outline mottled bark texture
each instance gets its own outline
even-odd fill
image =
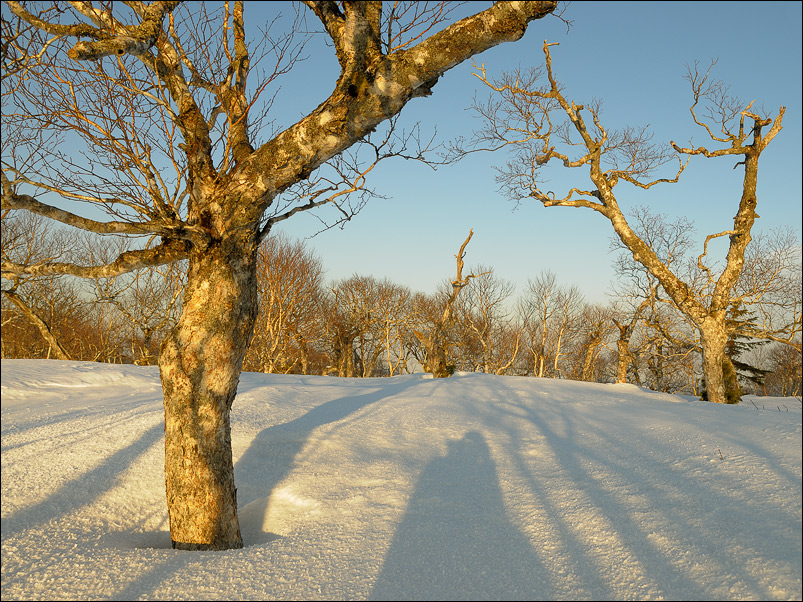
[[[164,392],[165,426],[165,477],[171,536],[175,548],[188,550],[221,549],[243,547],[237,516],[236,493],[231,445],[230,416],[244,356],[251,338],[257,310],[255,252],[231,239],[225,243],[201,253],[191,253],[182,314],[178,323],[162,346],[159,362]]]
[[[3,260],[3,275],[64,272],[83,277],[101,277],[186,258],[190,262],[181,318],[162,348],[159,360],[165,403],[166,487],[172,539],[176,548],[218,550],[243,546],[237,519],[229,418],[244,355],[252,335],[256,309],[256,249],[275,221],[328,202],[321,198],[263,222],[263,215],[281,192],[309,177],[313,171],[371,133],[381,123],[397,115],[411,99],[430,95],[439,78],[450,68],[496,45],[523,37],[529,22],[554,12],[556,2],[500,2],[422,39],[415,37],[391,53],[382,47],[382,2],[303,2],[323,24],[337,55],[340,72],[331,94],[311,113],[260,146],[254,148],[248,115],[265,82],[247,82],[251,60],[246,42],[244,9],[256,3],[226,2],[223,23],[216,22],[187,43],[192,47],[221,46],[201,55],[219,57],[218,62],[205,71],[185,53],[174,19],[182,18],[178,2],[124,3],[125,10],[73,2],[51,22],[52,11],[33,14],[22,3],[9,1],[9,9],[28,30],[72,40],[68,55],[72,61],[127,60],[126,69],[142,69],[143,77],[128,79],[116,70],[92,71],[100,90],[114,90],[126,107],[130,98],[152,103],[141,115],[155,117],[149,134],[127,130],[134,143],[112,147],[111,173],[117,164],[135,170],[142,185],[142,198],[126,201],[142,218],[104,223],[83,219],[75,212],[57,210],[16,190],[17,182],[32,183],[16,170],[12,179],[3,178],[3,209],[25,209],[89,231],[160,235],[162,243],[150,249],[126,254],[104,266],[70,266],[63,264],[19,265]],[[117,130],[114,113],[103,114],[102,101],[87,119],[68,91],[52,98],[67,100],[50,114],[59,132],[69,130],[77,122],[90,125],[81,132],[91,146],[106,142],[103,131]],[[59,81],[46,80],[49,70],[35,70],[40,54],[36,35],[9,40],[23,92],[25,77],[40,77],[38,85],[55,87],[71,78],[71,65],[64,66]],[[182,157],[177,163],[188,201],[159,185],[159,164],[150,160],[151,132],[163,128],[163,147]],[[65,197],[112,207],[118,201],[111,186],[104,184],[109,195],[79,196],[55,185],[40,186]],[[21,99],[35,106],[31,116],[47,109],[35,93]],[[194,29],[213,22],[211,15],[183,24]],[[98,120],[106,119],[107,129],[91,130]],[[207,11],[203,3],[192,11]]]
[[[428,337],[416,332],[425,349],[426,356],[426,360],[424,364],[424,370],[431,373],[434,378],[447,378],[453,373],[454,367],[448,364],[446,344],[443,329],[436,326],[432,333]]]

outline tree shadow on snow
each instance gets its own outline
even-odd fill
[[[407,388],[415,386],[419,381],[405,380],[392,384],[383,383],[374,391],[360,395],[339,398],[324,403],[292,421],[270,427],[260,431],[235,465],[235,481],[238,485],[238,512],[241,516],[241,529],[245,545],[256,545],[275,539],[278,535],[263,531],[263,521],[267,514],[270,496],[274,489],[289,473],[294,465],[296,457],[303,448],[312,432],[319,427],[340,421],[369,405],[395,395]]]
[[[362,395],[339,398],[323,404],[292,421],[265,429],[257,435],[235,465],[235,481],[238,487],[238,516],[245,547],[260,545],[277,539],[282,536],[264,530],[264,522],[271,492],[293,467],[296,455],[300,452],[313,430],[321,426],[339,421],[370,404],[377,402],[413,384],[408,381],[392,386],[382,385],[378,390]],[[122,588],[113,598],[120,600],[133,599],[156,591],[167,575],[175,574],[206,555],[214,556],[217,552],[192,552],[180,551],[171,554]],[[137,548],[171,549],[169,532],[145,533],[135,539]]]
[[[448,455],[431,461],[422,473],[402,520],[397,529],[370,597],[374,600],[418,600],[549,599],[553,594],[547,573],[528,540],[507,517],[495,467],[487,444],[479,432],[469,432],[460,440],[448,442]]]
[[[701,570],[715,570],[734,575],[759,599],[772,598],[772,592],[754,578],[755,571],[744,571],[744,562],[754,559],[750,550],[734,548],[732,539],[743,524],[765,520],[743,508],[743,503],[724,498],[715,483],[721,478],[715,473],[689,474],[687,465],[678,462],[678,446],[664,435],[655,436],[650,431],[634,432],[632,437],[622,437],[618,428],[606,428],[607,421],[616,420],[616,413],[609,415],[602,410],[595,414],[585,415],[560,404],[551,404],[547,410],[539,411],[528,404],[516,404],[518,417],[523,415],[544,438],[555,458],[556,474],[566,474],[572,489],[583,492],[587,512],[594,514],[617,538],[617,547],[642,573],[640,579],[633,577],[632,592],[638,595],[640,586],[668,599],[718,599],[717,590],[676,559],[679,552],[697,559],[691,564]],[[622,597],[622,591],[603,566],[616,557],[607,549],[608,558],[594,560],[597,555],[551,498],[542,479],[533,474],[520,454],[514,457],[521,474],[528,475],[531,491],[543,503],[550,522],[558,530],[567,550],[580,597],[587,595],[599,600]],[[510,430],[512,449],[525,449],[527,445],[515,431]],[[665,423],[670,424],[679,419],[675,407],[668,406]],[[661,424],[662,407],[651,408],[651,423]],[[687,427],[676,427],[682,430],[693,430],[697,418],[689,415]],[[599,448],[607,451],[602,456],[596,452]],[[506,404],[499,403],[492,407],[501,408]]]
[[[159,423],[145,431],[133,442],[110,455],[94,468],[66,482],[55,491],[40,502],[24,507],[2,520],[2,539],[6,538],[31,528],[46,524],[82,507],[89,505],[119,484],[120,475],[164,436],[163,424]]]

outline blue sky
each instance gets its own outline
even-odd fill
[[[783,130],[762,155],[759,172],[758,233],[789,224],[801,238],[801,114],[803,110],[801,95],[801,2],[572,2],[563,13],[571,28],[554,16],[532,22],[521,41],[500,45],[476,57],[491,77],[513,68],[543,65],[543,40],[560,43],[552,49],[554,75],[565,84],[564,95],[581,103],[598,97],[604,101],[603,122],[609,129],[650,124],[656,141],[710,143],[690,119],[690,89],[683,77],[688,63],[718,61],[713,75],[731,85],[731,93],[775,115],[781,105],[786,107]],[[357,274],[386,278],[420,292],[433,292],[444,279],[455,276],[455,254],[471,228],[476,232],[467,250],[466,266],[484,264],[522,291],[527,280],[548,269],[556,274],[561,285],[577,285],[589,301],[605,303],[614,276],[610,242],[613,231],[608,221],[593,211],[525,203],[516,208],[497,191],[493,166],[505,164],[505,154],[480,153],[435,171],[419,163],[397,160],[378,165],[367,184],[388,199],[374,199],[348,224],[318,234],[322,223],[309,213],[297,214],[276,229],[303,240],[321,256],[329,282]],[[734,160],[694,158],[678,184],[653,187],[647,192],[622,183],[615,190],[624,210],[644,204],[672,219],[683,215],[695,221],[699,238],[731,228],[741,190],[742,171],[733,169]],[[442,141],[470,134],[480,124],[468,109],[475,94],[486,95],[470,61],[448,71],[434,88],[432,96],[411,101],[401,113],[405,128],[420,122],[423,133],[437,131]],[[269,116],[284,130],[320,104],[331,92],[339,71],[333,50],[318,36],[306,47],[305,58],[277,82],[281,89]],[[254,36],[253,26],[268,23],[280,14],[292,18],[295,10],[290,2],[247,2],[246,26]],[[588,187],[587,172],[553,165],[543,173],[556,194],[575,186]],[[491,2],[468,2],[454,14],[458,17],[486,9]],[[708,257],[724,257],[724,239],[716,240]]]
[[[582,103],[596,97],[604,100],[603,122],[608,128],[651,124],[656,140],[703,143],[703,132],[690,122],[690,87],[683,78],[687,64],[719,59],[713,74],[730,85],[732,93],[775,115],[781,105],[787,106],[783,130],[761,157],[757,221],[754,233],[789,224],[801,233],[801,2],[728,3],[714,2],[572,2],[563,15],[574,22],[570,29],[555,17],[532,22],[523,40],[497,47],[477,57],[492,75],[519,66],[541,66],[543,40],[560,43],[552,51],[554,73],[566,84],[565,95]],[[492,166],[504,163],[504,155],[483,153],[437,171],[408,161],[387,162],[372,173],[371,186],[390,199],[373,201],[342,229],[335,228],[308,239],[307,244],[321,255],[329,281],[357,274],[385,277],[416,290],[431,292],[455,270],[454,255],[472,227],[475,233],[467,250],[466,263],[491,265],[497,275],[516,284],[518,291],[542,270],[552,270],[563,285],[577,285],[590,301],[605,302],[613,274],[609,242],[613,233],[609,222],[591,210],[556,207],[547,209],[535,202],[515,207],[498,193]],[[699,237],[731,228],[741,190],[742,170],[734,170],[732,160],[695,158],[679,183],[642,191],[621,183],[616,189],[623,208],[645,205],[670,217],[686,216],[695,221]],[[431,97],[411,101],[402,113],[407,125],[420,121],[424,132],[436,127],[442,139],[468,134],[479,124],[466,109],[480,86],[470,62],[454,67],[437,84]],[[311,110],[325,99],[337,74],[331,49],[311,47],[311,56],[284,80],[277,106],[281,120]],[[588,183],[587,172],[555,166],[544,172],[555,192]],[[278,228],[294,237],[307,238],[321,230],[319,221],[302,213],[282,223]],[[491,3],[471,2],[461,9],[466,13],[484,9]],[[250,10],[254,19],[279,3],[259,3],[262,8]]]

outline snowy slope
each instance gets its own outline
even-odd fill
[[[170,549],[163,485],[163,421],[158,368],[40,360],[2,360],[2,599],[503,599],[801,599],[801,408],[798,400],[755,400],[757,405],[722,406],[639,389],[634,386],[467,374],[439,381],[419,375],[367,380],[243,373],[233,415],[233,442],[244,549],[224,552],[176,552]]]

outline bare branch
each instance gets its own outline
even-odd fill
[[[2,277],[10,279],[22,275],[30,275],[34,276],[47,275],[65,274],[88,279],[113,277],[142,268],[166,264],[185,259],[188,255],[185,242],[176,240],[167,240],[153,247],[125,252],[120,254],[114,262],[103,265],[91,266],[83,266],[72,263],[56,262],[47,262],[30,265],[21,265],[5,259],[2,260]]]
[[[70,355],[64,348],[53,333],[51,329],[39,315],[15,292],[11,290],[4,289],[2,293],[15,304],[37,329],[45,341],[50,345],[51,349],[55,352],[57,359],[66,360],[72,359]]]
[[[91,42],[77,42],[67,55],[74,60],[80,61],[97,60],[106,56],[128,54],[144,57],[154,45],[160,33],[164,17],[175,9],[181,3],[177,1],[155,1],[148,5],[142,15],[142,21],[140,25],[134,28],[126,28],[128,35],[116,35],[108,39]]]

